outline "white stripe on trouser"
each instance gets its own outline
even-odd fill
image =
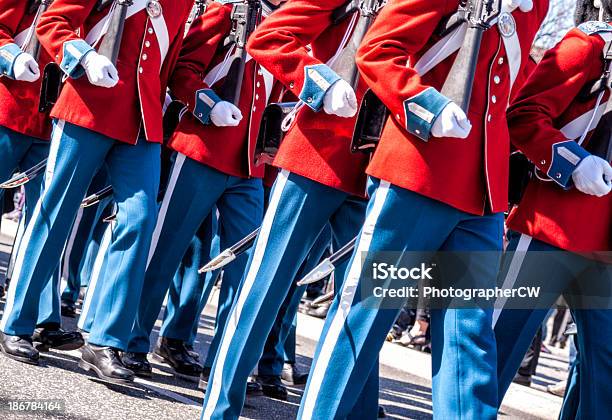
[[[515,284],[517,279],[527,252],[532,241],[532,237],[528,235],[522,234],[516,249],[512,257],[509,268],[502,285],[502,289],[511,289]],[[492,322],[492,326],[495,327],[507,299],[506,297],[499,297],[495,302]]]
[[[27,226],[17,253],[14,270],[12,278],[12,285],[9,290],[3,315],[0,325],[0,329],[4,332],[8,318],[13,309],[17,283],[20,279],[25,256],[25,251],[31,237],[33,228],[37,219],[40,217],[41,207],[49,187],[52,181],[57,157],[65,124],[65,120],[58,120],[52,135],[50,149],[46,167],[45,180],[45,184],[43,192],[35,206],[32,216]]]
[[[63,290],[66,288],[69,277],[70,264],[70,260],[74,244],[79,228],[83,215],[84,208],[80,207],[77,214],[70,236],[66,245],[64,251],[62,259],[63,261],[63,265],[60,270],[61,290]]]
[[[236,331],[240,316],[246,300],[250,293],[261,266],[280,199],[286,185],[289,174],[287,170],[282,170],[279,174],[274,186],[272,195],[259,232],[255,248],[253,252],[252,260],[247,273],[239,296],[236,297],[235,303],[229,315],[218,351],[210,389],[207,405],[204,406],[204,411],[202,415],[204,419],[211,418],[218,401],[222,384],[222,372],[231,342]]]
[[[171,172],[168,184],[159,212],[155,229],[153,233],[149,252],[147,260],[146,268],[148,268],[157,246],[167,213],[169,205],[171,201],[176,184],[184,163],[186,159],[185,155],[178,153]]]
[[[25,229],[25,215],[22,214],[20,218],[17,231],[10,258],[9,264],[7,268],[6,275],[9,279],[13,277],[12,274],[14,269],[16,258],[19,248],[21,245]]]
[[[85,296],[81,313],[78,323],[78,327],[83,330],[87,316],[91,308],[92,298],[95,292],[107,251],[111,243],[113,223],[110,223],[106,229],[103,236],[92,268],[91,275],[87,288],[87,292]]]
[[[315,405],[333,350],[343,329],[354,299],[361,276],[363,262],[360,258],[368,252],[372,242],[375,227],[387,197],[390,185],[386,180],[381,182],[375,193],[372,208],[367,217],[361,231],[359,241],[353,255],[353,260],[341,291],[341,297],[339,305],[325,337],[321,348],[311,372],[310,382],[303,405],[302,418],[307,420],[312,418]]]

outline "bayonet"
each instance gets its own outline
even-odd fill
[[[113,193],[113,189],[110,185],[105,187],[101,190],[87,197],[82,201],[81,206],[83,208],[90,207],[97,204],[102,200],[107,197],[111,196]]]
[[[17,174],[7,181],[1,184],[0,185],[0,189],[10,189],[19,187],[25,184],[34,179],[42,173],[44,173],[45,168],[47,163],[47,158],[26,171]]]
[[[244,238],[212,259],[209,263],[202,267],[198,272],[200,274],[220,269],[232,262],[239,256],[251,248],[261,228],[258,228]]]
[[[314,283],[328,277],[336,268],[339,264],[343,262],[351,256],[356,244],[357,238],[355,238],[345,245],[329,257],[325,259],[316,267],[300,280],[297,283],[298,286]]]

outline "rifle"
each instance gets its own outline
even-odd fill
[[[203,15],[206,9],[207,5],[206,0],[196,0],[195,3],[187,20],[185,31],[185,35],[186,35],[193,22],[197,19],[202,15]]]
[[[102,40],[98,49],[98,53],[106,57],[116,66],[120,48],[128,10],[129,6],[133,5],[133,0],[115,0],[109,21],[109,25],[108,30]],[[111,1],[107,0],[101,0],[98,5],[99,10],[103,9]]]
[[[461,2],[459,11],[467,23],[467,31],[462,45],[441,90],[442,94],[457,104],[467,113],[469,107],[481,43],[484,32],[490,28],[501,13],[501,0],[467,0]]]
[[[230,33],[224,43],[224,48],[235,44],[235,49],[230,60],[230,67],[226,77],[225,82],[220,91],[221,98],[238,106],[244,75],[247,56],[246,45],[249,36],[253,32],[260,21],[262,8],[260,0],[246,0],[245,2],[234,5],[231,16],[232,22],[232,28]]]
[[[41,15],[46,11],[51,4],[53,0],[40,0],[40,3],[36,2],[33,2],[33,6],[34,5],[38,4],[35,17],[32,24],[32,32],[28,41],[22,48],[24,52],[29,54],[33,57],[35,61],[39,60],[41,46],[38,37],[37,37],[34,29],[38,24],[40,20]]]
[[[486,29],[490,28],[501,11],[501,0],[462,0],[458,11],[440,23],[436,32],[442,38],[468,21],[468,26],[465,40],[449,73],[441,92],[459,105],[467,112],[469,105],[479,51],[483,33]],[[389,113],[385,105],[372,91],[368,90],[365,95],[360,107],[351,145],[351,151],[369,153],[373,152],[377,145]]]
[[[356,89],[359,79],[359,73],[355,62],[355,58],[357,51],[376,16],[387,0],[351,0],[350,2],[335,10],[332,15],[332,21],[336,24],[343,20],[346,16],[359,10],[359,17],[356,23],[351,36],[345,46],[335,60],[331,67],[338,75]]]

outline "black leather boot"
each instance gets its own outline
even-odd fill
[[[202,367],[190,354],[186,348],[184,341],[161,337],[153,353],[153,357],[157,360],[168,365],[174,370],[175,376],[194,382],[199,381],[202,371]]]
[[[286,401],[288,396],[288,392],[286,387],[283,384],[280,377],[276,376],[258,376],[257,381],[261,384],[263,393],[264,395],[277,400]]]
[[[130,370],[133,371],[136,376],[148,378],[152,377],[152,367],[147,358],[147,353],[141,353],[125,352],[122,356],[122,362],[125,367]]]
[[[0,332],[0,351],[10,358],[14,360],[33,365],[39,365],[39,352],[33,347],[31,337],[16,336],[8,335]]]
[[[295,364],[285,363],[282,370],[281,379],[290,385],[302,385],[306,384],[308,377],[308,373],[303,371]]]
[[[65,317],[72,318],[76,318],[76,304],[73,302],[62,300],[61,303],[61,315]]]
[[[84,340],[82,334],[77,331],[65,331],[57,326],[47,326],[37,328],[32,336],[32,340],[34,343],[37,350],[44,352],[54,349],[64,351],[75,350],[81,348],[84,344]]]
[[[99,378],[105,381],[121,384],[128,384],[133,382],[135,374],[124,366],[119,356],[119,351],[110,347],[101,347],[90,344],[86,344],[81,350],[82,356],[78,363],[79,367],[87,371],[93,370]]]

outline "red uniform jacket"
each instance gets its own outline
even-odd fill
[[[455,0],[390,0],[371,28],[358,53],[357,60],[362,76],[389,109],[391,116],[387,122],[377,149],[367,170],[368,174],[473,214],[482,214],[488,209],[498,213],[507,209],[508,193],[508,165],[510,145],[505,112],[511,92],[511,70],[509,64],[515,66],[516,84],[520,86],[532,41],[547,11],[548,1],[535,0],[533,11],[526,13],[516,10],[512,13],[513,20],[506,14],[502,20],[506,25],[501,29],[496,25],[485,33],[482,41],[468,117],[473,125],[468,139],[444,138],[430,138],[431,126],[449,100],[439,93],[457,54],[451,55],[421,77],[415,66],[440,38],[435,32],[442,19],[451,15],[457,10],[459,2]],[[515,40],[512,57],[520,57],[520,61],[515,59],[509,60],[502,34],[502,29],[509,40]]]
[[[46,140],[50,139],[51,124],[48,114],[38,112],[41,86],[41,78],[33,83],[13,80],[9,75],[0,76],[0,125],[20,133],[33,137]],[[0,0],[0,48],[10,49],[21,48],[26,40],[34,20],[35,14],[28,11],[28,2],[23,0]],[[39,66],[42,74],[45,65],[51,62],[51,58],[46,52],[41,50],[39,61]],[[32,31],[31,36],[36,36]],[[7,64],[12,65],[8,60]]]
[[[605,42],[598,34],[589,35],[578,29],[574,29],[554,48],[549,50],[519,93],[508,114],[512,142],[529,157],[541,171],[540,177],[547,180],[532,179],[519,206],[513,210],[508,220],[508,227],[565,250],[577,252],[608,251],[612,250],[612,194],[600,198],[584,194],[574,188],[565,190],[546,176],[551,148],[555,145],[579,139],[586,129],[596,103],[596,97],[584,102],[576,97],[586,84],[599,78],[603,70],[602,50]],[[606,96],[599,108],[600,114],[605,109]],[[606,30],[612,39],[612,26]],[[588,136],[584,144],[588,150]],[[596,119],[590,127],[596,126]]]
[[[302,107],[292,127],[288,132],[274,162],[277,166],[323,184],[355,195],[364,196],[366,183],[365,169],[368,157],[362,154],[350,154],[350,144],[356,118],[341,118],[318,111],[322,105],[322,99],[329,84],[338,78],[325,64],[337,51],[348,29],[351,17],[337,25],[332,25],[331,16],[333,11],[347,0],[289,0],[259,27],[249,40],[248,50],[253,57],[267,69],[294,94],[304,100],[307,106]],[[363,84],[357,93],[359,99],[366,90]],[[309,70],[316,72],[314,77],[308,77]]]
[[[219,99],[214,93],[214,89],[223,87],[229,66],[225,59],[228,51],[222,48],[222,43],[230,31],[232,4],[211,2],[203,16],[194,22],[185,40],[170,88],[173,94],[193,111],[185,114],[168,146],[192,159],[230,175],[241,177],[262,177],[264,173],[264,166],[254,166],[254,154],[261,117],[272,88],[273,78],[269,73],[263,71],[250,56],[246,65],[239,105],[243,118],[237,127],[217,127],[208,121],[212,106],[208,106],[201,117],[196,109],[198,102],[196,92],[200,92],[211,97],[215,103]]]
[[[141,127],[149,142],[162,142],[162,107],[165,97],[167,84],[178,56],[184,33],[184,27],[193,2],[189,0],[160,0],[162,14],[157,17],[151,17],[147,11],[148,0],[135,0],[128,13],[117,65],[120,81],[116,86],[110,89],[95,86],[90,84],[79,62],[100,37],[99,31],[109,13],[110,5],[101,11],[96,10],[97,0],[56,0],[41,18],[37,31],[42,45],[52,56],[69,78],[51,115],[119,141],[136,144]],[[77,28],[84,28],[82,37],[77,34]]]

